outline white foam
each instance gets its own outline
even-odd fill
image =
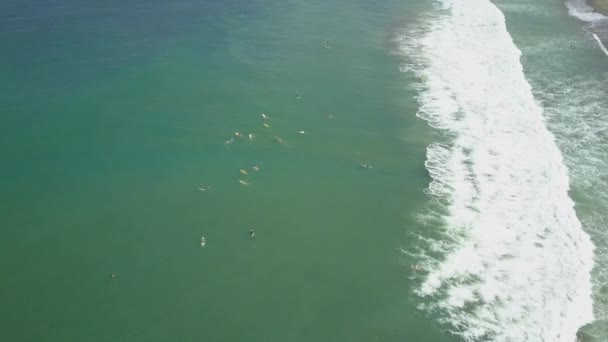
[[[589,6],[585,0],[569,0],[565,2],[570,15],[579,19],[583,21],[590,22],[606,19],[608,18],[600,13],[594,11],[593,7]]]
[[[423,88],[419,96],[420,116],[449,137],[445,143],[428,146],[426,166],[433,180],[427,191],[443,209],[426,215],[441,215],[443,239],[451,240],[450,246],[440,245],[443,256],[431,259],[431,253],[422,253],[428,274],[416,292],[428,301],[422,307],[428,310],[439,311],[452,332],[467,341],[574,341],[577,329],[593,319],[590,274],[593,264],[593,245],[577,218],[570,198],[568,173],[553,137],[544,124],[543,110],[535,101],[519,60],[520,53],[507,32],[503,14],[489,0],[442,0],[441,5],[444,13],[433,19],[429,31],[419,37],[418,32],[401,38],[402,53],[411,61],[404,70],[412,70],[422,80]]]
[[[608,149],[608,123],[605,119],[608,112],[608,100],[605,95],[605,89],[608,89],[608,74],[604,75],[586,69],[574,76],[557,66],[532,73],[530,77],[535,83],[536,95],[546,103],[545,109],[551,131],[555,133],[558,143],[563,151],[566,163],[570,168],[571,183],[575,188],[577,199],[580,204],[581,218],[584,229],[597,241],[595,253],[595,267],[593,273],[594,310],[596,321],[584,329],[587,335],[595,336],[593,341],[608,341],[608,324],[608,294],[607,290],[608,278],[608,232],[608,218],[605,214],[608,210],[608,179],[605,172],[608,167],[608,159],[606,153]],[[541,55],[533,58],[543,61]],[[547,78],[552,82],[546,83]]]

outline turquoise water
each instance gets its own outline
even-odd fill
[[[408,262],[399,249],[408,241],[404,230],[428,180],[423,166],[426,124],[415,119],[416,104],[406,92],[407,81],[390,50],[395,27],[404,17],[400,3],[371,4],[310,2],[202,3],[184,1],[172,5],[159,2],[117,2],[93,7],[79,2],[50,2],[42,8],[7,4],[2,40],[9,46],[3,51],[2,180],[3,216],[2,263],[3,340],[164,341],[168,340],[263,341],[401,340],[405,336],[447,341],[436,324],[415,309],[416,303],[409,292]],[[254,140],[223,144],[236,131],[255,134]],[[244,177],[238,171],[255,165],[261,169]],[[263,129],[260,114],[266,112],[271,128]],[[258,236],[251,242],[247,232],[253,226]],[[372,170],[359,169],[361,161],[374,165]],[[213,187],[209,192],[196,191],[201,184]],[[203,250],[198,243],[203,234],[208,242]],[[237,182],[243,177],[251,184],[245,188]],[[281,135],[284,146],[271,140]],[[323,48],[323,41],[330,40],[331,48]]]
[[[0,240],[2,341],[195,341],[422,341],[499,340],[500,332],[470,339],[468,321],[456,328],[446,307],[437,307],[445,293],[430,297],[419,296],[426,281],[450,267],[450,250],[458,250],[458,239],[443,233],[453,231],[444,204],[455,200],[432,196],[428,146],[438,142],[451,144],[451,135],[417,117],[431,79],[408,71],[409,63],[427,52],[404,53],[402,41],[416,42],[432,32],[428,23],[441,23],[443,13],[430,2],[297,1],[111,2],[96,5],[74,0],[42,3],[10,1],[0,5],[0,111],[0,190],[0,221],[5,236]],[[506,16],[506,25],[521,53],[525,76],[544,109],[547,124],[568,169],[577,216],[596,247],[596,255],[604,254],[602,212],[608,203],[603,194],[606,183],[600,171],[606,162],[601,116],[607,59],[562,4],[528,4],[503,1],[496,3]],[[592,276],[595,322],[583,330],[601,342],[605,295],[605,260],[596,257]],[[564,89],[587,89],[583,112],[580,103],[562,103],[559,99],[581,97]],[[581,85],[549,86],[568,83],[574,74]],[[414,273],[410,265],[419,263],[426,269]],[[573,42],[578,49],[554,51]],[[565,130],[572,127],[599,127],[595,130]],[[440,216],[423,220],[430,209]],[[255,241],[248,238],[251,227],[256,231]],[[206,236],[206,247],[200,248],[200,236]],[[462,312],[476,312],[473,303]],[[262,127],[264,112],[269,128]],[[502,318],[499,306],[492,312]],[[360,162],[374,166],[363,170]]]

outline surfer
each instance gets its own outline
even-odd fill
[[[255,231],[252,229],[249,230],[249,234],[252,240],[253,239],[255,238]]]
[[[267,119],[267,116],[263,113],[262,112],[261,116],[264,120]]]
[[[306,135],[307,133],[307,132],[303,130],[298,132],[298,133],[302,135]]]
[[[415,264],[410,267],[415,271],[422,271],[423,269],[421,265],[419,264]]]
[[[299,99],[297,100],[301,99],[301,95],[299,94],[297,94],[296,99]]]
[[[361,163],[360,166],[365,169],[370,169],[373,167],[370,165],[365,163]]]
[[[201,240],[200,243],[201,247],[205,247],[206,243],[206,240],[204,236],[200,238],[202,239]]]
[[[253,165],[252,170],[257,171],[259,171],[259,167],[258,166],[254,166]]]
[[[330,47],[330,43],[329,40],[325,40],[324,43],[324,48],[328,48]]]
[[[202,186],[197,189],[200,191],[206,191],[211,189],[211,187],[207,186]]]

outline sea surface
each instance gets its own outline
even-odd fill
[[[0,265],[0,341],[410,341],[435,342],[608,341],[608,168],[608,20],[581,1],[483,0],[347,0],[159,1],[6,0],[0,3]]]

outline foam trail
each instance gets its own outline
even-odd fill
[[[426,166],[432,178],[428,191],[437,207],[425,214],[426,218],[436,215],[435,222],[444,222],[443,240],[450,243],[431,243],[428,251],[421,253],[422,263],[428,272],[417,291],[426,301],[420,307],[437,313],[452,332],[467,341],[521,342],[528,341],[573,342],[581,326],[593,320],[590,273],[593,266],[593,245],[577,218],[570,198],[568,173],[554,138],[545,126],[542,108],[536,103],[520,62],[520,53],[508,33],[503,15],[489,0],[442,0],[441,15],[428,21],[428,30],[423,34],[412,32],[401,40],[402,51],[411,61],[402,69],[413,71],[422,81],[419,116],[446,133],[447,141],[428,146]]]
[[[608,56],[608,51],[599,38],[595,33],[592,33],[593,38],[594,38],[600,47],[603,52]]]

